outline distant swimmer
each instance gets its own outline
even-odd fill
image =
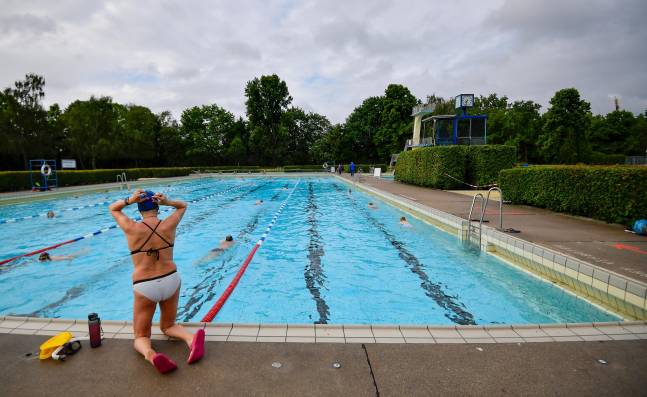
[[[412,227],[412,225],[407,221],[406,217],[402,216],[400,219],[400,224],[405,227]]]
[[[348,191],[348,194],[352,194],[352,190],[350,188]]]
[[[55,216],[55,215],[54,211],[48,211],[47,214],[47,218],[54,218]]]
[[[377,209],[377,207],[373,202],[369,202],[368,204],[368,208],[373,209]]]
[[[207,255],[199,260],[197,263],[202,263],[209,260],[215,258],[220,255],[236,243],[231,235],[227,235],[224,240],[221,240],[218,247],[211,249]]]
[[[72,260],[81,255],[82,253],[87,252],[87,249],[79,251],[78,251],[72,254],[66,255],[51,255],[47,252],[44,252],[40,254],[38,260],[41,262],[55,261],[59,261]]]
[[[263,204],[263,200],[256,200],[255,205],[261,205]]]

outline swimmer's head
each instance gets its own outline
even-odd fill
[[[47,218],[53,218],[55,217],[55,213],[52,211],[48,211],[47,214]]]
[[[406,217],[402,216],[400,219],[400,222],[406,222],[406,220],[407,222]]]
[[[231,235],[227,235],[225,239],[225,241],[231,242],[232,240],[233,242],[233,237]]]
[[[369,206],[372,206],[375,205],[371,202],[368,203]]]
[[[50,254],[46,252],[42,252],[39,257],[39,261],[50,261],[51,259]]]
[[[153,197],[155,193],[149,190],[147,190],[141,194],[141,196],[144,200],[144,201],[137,203],[139,212],[143,212],[147,211],[158,210],[159,208],[159,204],[155,201],[153,201]]]

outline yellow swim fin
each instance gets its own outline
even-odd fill
[[[41,343],[39,358],[43,360],[51,357],[53,352],[59,347],[63,345],[69,341],[73,336],[70,332],[64,331],[52,337],[42,344]]]

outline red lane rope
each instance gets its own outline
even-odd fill
[[[266,239],[273,226],[290,198],[299,184],[300,180],[299,180],[290,193],[283,202],[273,217],[272,220],[261,237],[252,249],[248,255],[233,279],[220,297],[212,307],[205,315],[200,322],[211,322],[215,317],[224,305],[229,297],[233,292],[246,270],[249,264],[257,251]]]

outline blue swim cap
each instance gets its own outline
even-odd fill
[[[153,197],[155,193],[151,191],[148,190],[141,194],[146,196],[144,201],[138,203],[138,209],[140,212],[145,211],[155,210],[159,208],[159,206],[156,201],[155,203],[152,198]]]

